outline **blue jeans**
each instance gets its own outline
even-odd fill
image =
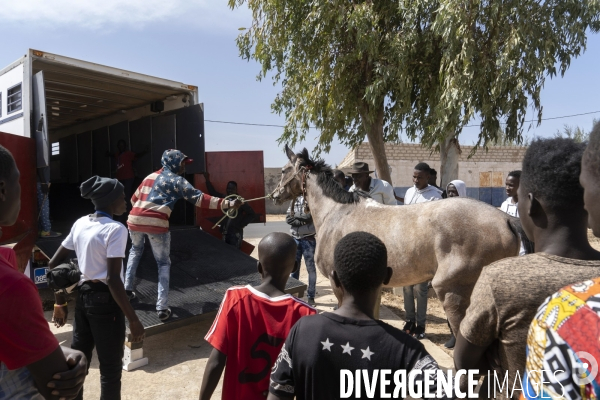
[[[156,310],[163,310],[167,309],[169,288],[170,270],[171,263],[170,258],[170,245],[171,237],[170,232],[159,234],[154,234],[135,231],[130,231],[130,235],[132,242],[132,246],[129,255],[127,266],[125,285],[125,290],[134,290],[134,283],[136,272],[144,250],[144,240],[146,235],[148,237],[152,250],[154,256],[158,266],[158,297],[156,305]]]
[[[45,231],[51,231],[51,224],[49,216],[49,198],[42,193],[41,187],[41,183],[39,181],[37,184],[37,196],[39,212],[39,223],[40,229],[38,230]],[[45,201],[43,200],[45,196]]]
[[[426,322],[427,305],[428,297],[427,298],[428,290],[428,281],[415,285],[403,287],[404,306],[406,313],[406,321],[411,321],[415,322],[415,291],[416,293],[416,301],[417,305],[416,320],[417,325],[425,328]]]
[[[316,292],[316,279],[317,277],[314,257],[316,246],[316,241],[313,235],[312,237],[300,239],[294,239],[297,244],[297,251],[296,260],[300,266],[303,255],[309,276],[309,280],[307,293],[307,297],[314,299]],[[294,278],[299,279],[300,270],[290,275]]]

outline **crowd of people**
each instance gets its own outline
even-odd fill
[[[501,260],[485,267],[473,290],[469,307],[456,335],[455,369],[476,369],[487,378],[492,371],[508,378],[510,388],[495,392],[495,383],[481,385],[480,398],[544,398],[591,399],[600,396],[600,387],[589,373],[592,358],[599,358],[600,252],[591,247],[587,238],[588,226],[600,237],[600,124],[596,124],[586,145],[562,138],[533,140],[526,153],[521,171],[511,172],[506,180],[509,197],[502,210],[520,218],[525,234],[535,245],[535,253]],[[342,389],[340,382],[341,370],[372,372],[376,370],[434,371],[428,380],[419,374],[412,384],[430,386],[439,397],[455,398],[457,388],[437,392],[437,363],[418,339],[425,337],[427,282],[403,289],[407,321],[402,331],[374,318],[381,288],[392,279],[386,247],[378,237],[365,232],[351,232],[337,243],[334,253],[335,268],[328,279],[342,295],[338,309],[319,314],[314,307],[316,272],[314,263],[315,233],[310,214],[299,197],[290,208],[287,219],[293,234],[271,233],[258,244],[259,286],[230,287],[205,338],[213,348],[201,384],[200,399],[210,399],[224,373],[222,399],[338,399]],[[189,159],[178,150],[164,151],[161,170],[147,176],[131,197],[132,208],[125,226],[113,218],[128,211],[124,185],[115,179],[94,177],[81,184],[81,196],[93,202],[96,212],[78,219],[49,264],[54,269],[75,250],[81,273],[75,309],[72,349],[61,347],[47,325],[34,283],[19,271],[10,252],[0,251],[0,399],[83,398],[83,384],[95,347],[100,363],[101,399],[120,399],[125,317],[129,322],[132,343],[144,339],[144,329],[129,302],[135,295],[135,273],[145,238],[149,240],[159,268],[157,311],[159,319],[168,320],[169,256],[169,215],[179,198],[204,208],[240,208],[243,204],[202,193],[181,176]],[[14,225],[20,208],[19,171],[10,152],[0,146],[0,226]],[[390,183],[371,177],[368,163],[356,163],[351,172],[354,184],[350,188],[344,174],[333,173],[339,184],[351,191],[361,190],[383,204],[398,204]],[[443,191],[430,183],[432,169],[423,162],[414,166],[413,185],[401,200],[407,205],[443,199]],[[283,292],[289,276],[297,273],[303,256],[309,272],[308,303]],[[65,324],[68,312],[65,296],[57,293],[53,321],[58,327]],[[446,197],[466,197],[465,182],[456,180],[445,185]],[[123,265],[128,234],[133,242],[126,269]],[[373,388],[366,387],[360,398]]]

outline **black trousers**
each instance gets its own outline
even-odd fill
[[[228,244],[240,249],[242,244],[243,238],[243,230],[237,231],[238,230],[233,230],[233,231],[225,233],[223,236],[223,240]]]
[[[121,400],[121,393],[122,358],[124,353],[125,329],[125,316],[113,298],[107,286],[103,283],[86,282],[81,286],[76,303],[73,331],[73,339],[71,347],[84,353],[88,361],[88,371],[91,362],[93,350],[96,346],[100,366],[101,386],[101,400]],[[83,400],[83,387],[77,398]]]

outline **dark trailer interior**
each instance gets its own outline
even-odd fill
[[[134,188],[150,173],[161,168],[160,159],[164,150],[172,148],[180,149],[195,162],[186,166],[186,178],[193,183],[193,174],[205,172],[203,106],[195,103],[198,94],[195,87],[141,75],[139,79],[93,69],[61,64],[38,57],[32,61],[34,108],[32,121],[34,130],[45,129],[48,137],[50,177],[52,184],[49,196],[51,221],[55,230],[66,234],[76,219],[93,210],[91,203],[80,198],[79,184],[94,175],[115,177],[116,160],[107,154],[117,152],[117,143],[124,139],[128,148],[136,153],[145,152],[134,164],[135,177]],[[171,224],[175,226],[194,226],[194,206],[182,201],[178,203],[171,217]]]

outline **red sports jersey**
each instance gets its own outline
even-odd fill
[[[244,287],[231,287],[226,293],[214,322],[205,338],[214,348],[227,355],[227,359],[222,394],[222,400],[239,400],[265,399],[268,392],[270,371],[292,326],[303,316],[316,314],[316,310],[304,302],[288,294],[272,298],[248,285]]]

